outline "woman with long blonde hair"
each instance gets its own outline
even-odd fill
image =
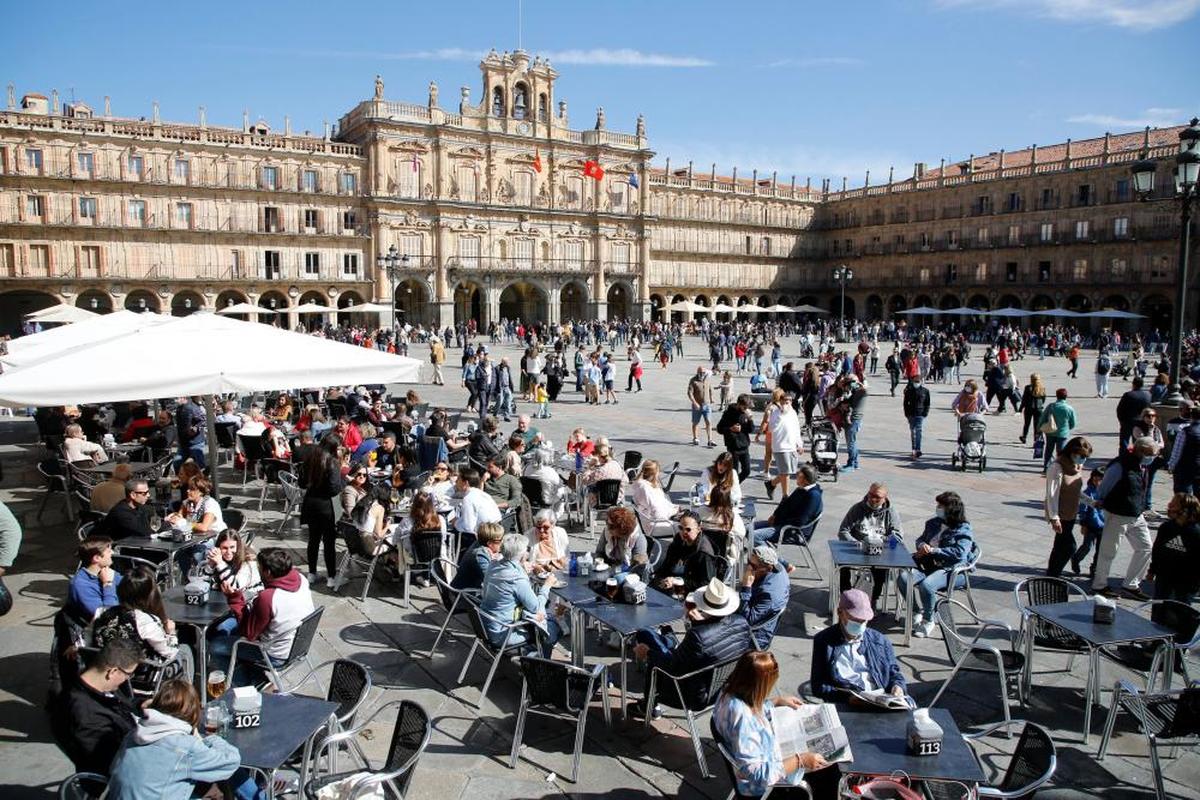
[[[1046,395],[1045,387],[1041,377],[1038,373],[1033,373],[1024,389],[1021,402],[1021,409],[1023,416],[1023,424],[1022,433],[1019,439],[1021,443],[1026,443],[1027,433],[1032,424],[1036,430],[1037,422],[1044,407]]]

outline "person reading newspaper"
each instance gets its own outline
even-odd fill
[[[827,701],[848,701],[853,705],[892,709],[915,709],[915,704],[906,694],[906,684],[890,641],[881,633],[866,626],[874,615],[869,597],[862,590],[850,589],[841,594],[837,611],[837,622],[814,636],[811,670],[811,688],[815,696]]]
[[[845,733],[832,706],[808,705],[795,696],[769,698],[779,676],[778,662],[771,652],[749,651],[741,657],[730,676],[714,708],[711,725],[714,736],[730,756],[739,796],[760,797],[771,791],[771,797],[790,796],[789,790],[800,796],[800,790],[791,788],[807,782],[813,798],[836,798],[839,773],[822,751],[808,746],[810,742],[828,751],[830,757],[841,759],[849,756]],[[828,716],[819,714],[828,708]]]

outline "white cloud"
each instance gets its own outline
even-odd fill
[[[1013,9],[1065,22],[1096,22],[1137,31],[1148,31],[1172,26],[1190,18],[1200,10],[1200,0],[935,0],[936,4],[943,7],[996,8]]]
[[[692,68],[713,66],[715,62],[697,57],[650,53],[632,49],[591,48],[544,52],[537,53],[554,63],[591,66],[651,67],[658,68]],[[477,61],[484,58],[488,51],[454,47],[423,50],[391,52],[375,51],[355,51],[316,49],[300,51],[290,50],[275,50],[270,52],[281,55],[344,59],[390,61],[420,60],[425,61]]]
[[[832,67],[850,67],[863,66],[866,62],[862,59],[854,57],[832,56],[824,57],[786,58],[776,60],[763,65],[768,68],[798,68],[802,69]]]
[[[1089,113],[1068,117],[1066,122],[1099,127],[1107,130],[1152,127],[1169,127],[1180,124],[1184,121],[1183,109],[1173,108],[1148,108],[1139,115],[1131,116],[1121,116],[1106,114]]]

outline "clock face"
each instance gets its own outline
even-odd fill
[[[522,135],[527,135],[531,132],[531,127],[528,122],[521,122],[517,127],[517,132]]]

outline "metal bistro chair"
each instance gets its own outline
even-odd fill
[[[595,536],[594,527],[597,520],[602,520],[607,511],[620,505],[622,500],[622,481],[618,479],[605,479],[597,481],[591,488],[591,498],[585,497],[583,501],[584,517],[584,527],[589,536]]]
[[[947,586],[942,595],[949,600],[953,600],[956,589],[960,581],[963,583],[963,588],[971,611],[977,613],[977,609],[971,589],[970,576],[976,572],[978,563],[982,555],[981,549],[977,543],[973,543],[971,552],[966,562],[953,567],[947,577]]]
[[[675,461],[671,469],[667,472],[665,481],[659,480],[665,493],[669,496],[675,479],[680,467],[680,461]]]
[[[140,566],[147,567],[155,576],[155,580],[161,589],[170,585],[172,565],[172,559],[163,551],[152,551],[147,549],[133,548],[124,548],[117,552],[113,553],[111,566],[114,571],[124,576],[134,568]],[[142,555],[154,555],[162,560],[152,560]],[[119,540],[115,548],[120,548]]]
[[[283,664],[276,667],[267,656],[264,647],[258,642],[240,638],[234,643],[227,673],[232,678],[239,660],[239,648],[253,649],[258,652],[260,659],[257,664],[265,670],[276,690],[282,692],[289,690],[283,681],[283,676],[299,664],[304,662],[312,672],[313,665],[309,656],[309,651],[317,633],[324,607],[317,607],[314,611],[302,620],[295,632],[291,648]],[[319,676],[316,676],[317,684],[321,686]]]
[[[346,741],[352,741],[384,711],[395,707],[396,716],[387,759],[379,769],[371,768],[367,761],[367,769],[329,774],[309,780],[304,787],[305,797],[315,800],[323,787],[341,781],[351,781],[351,789],[343,796],[352,797],[372,793],[377,787],[386,786],[398,797],[403,798],[407,791],[417,762],[427,746],[431,735],[432,724],[428,714],[422,706],[410,700],[397,700],[382,705],[357,727],[329,735],[316,749],[312,763],[317,764],[325,750]]]
[[[429,569],[438,591],[441,602],[447,613],[431,648],[428,657],[432,660],[443,636],[455,615],[467,613],[470,600],[465,600],[463,595],[468,595],[477,601],[478,595],[477,590],[457,589],[450,585],[457,571],[456,563],[441,556],[433,562]]]
[[[468,595],[462,595],[469,603],[468,615],[475,638],[458,677],[458,684],[462,685],[476,652],[479,651],[492,660],[476,707],[482,709],[487,694],[500,662],[508,657],[520,654],[519,650],[537,644],[540,639],[540,629],[533,621],[524,619],[515,621],[506,621],[498,619],[482,610],[477,601]],[[500,626],[504,631],[504,638],[499,646],[493,645],[488,635],[484,622],[485,618],[494,625]],[[517,644],[510,643],[514,633],[522,630],[526,635]]]
[[[411,607],[411,587],[414,575],[430,572],[433,564],[443,556],[443,548],[444,540],[442,531],[439,529],[413,530],[408,537],[410,545],[411,555],[407,563],[405,572],[404,599],[405,607]],[[450,536],[457,537],[457,533],[451,531]]]
[[[97,523],[96,521],[84,521],[79,524],[76,532],[78,541],[82,542],[91,535]]]
[[[361,566],[365,571],[360,602],[364,602],[367,598],[379,559],[387,553],[387,548],[380,548],[378,552],[371,552],[364,544],[362,535],[355,525],[344,518],[337,523],[336,530],[346,547],[337,564],[337,579],[333,588],[337,593],[351,578],[343,577],[351,566]]]
[[[623,456],[622,469],[630,482],[636,480],[644,460],[642,452],[635,450],[627,450]]]
[[[710,711],[716,703],[722,687],[740,659],[740,655],[735,658],[699,669],[681,676],[674,676],[657,666],[652,670],[649,688],[645,700],[646,714],[644,724],[648,728],[652,716],[651,711],[657,703],[684,711],[698,763],[704,778],[711,777],[696,723],[696,717]],[[659,695],[659,680],[668,682],[667,691]],[[700,691],[690,694],[684,692],[685,687]]]
[[[61,468],[61,462],[57,459],[50,459],[40,462],[37,466],[37,470],[46,482],[46,491],[36,517],[40,520],[52,495],[60,493],[63,497],[68,519],[75,520],[74,507],[71,501],[67,480],[67,473]]]
[[[373,685],[372,675],[369,667],[350,659],[340,658],[323,662],[315,666],[302,678],[292,686],[291,693],[295,695],[297,689],[318,674],[318,672],[331,665],[328,689],[325,700],[339,704],[336,713],[338,730],[343,730],[353,727],[355,717],[367,700]],[[348,744],[363,765],[370,763],[356,739],[350,738]],[[330,768],[336,770],[336,759],[332,759]],[[332,758],[337,752],[336,748],[330,754]],[[338,732],[333,729],[330,734]]]
[[[957,600],[940,599],[936,607],[936,617],[953,669],[928,706],[933,707],[960,670],[998,674],[1000,685],[1000,695],[1006,722],[1011,720],[1008,698],[1010,680],[1015,682],[1019,700],[1024,706],[1023,676],[1026,662],[1025,655],[1017,649],[1016,635],[1010,626],[1000,621],[983,619]],[[980,641],[983,634],[993,628],[1005,631],[1009,647],[1003,648]],[[967,618],[961,625],[956,617],[960,612]],[[973,633],[966,629],[975,628]]]
[[[218,455],[228,454],[228,464],[232,464],[236,450],[236,433],[239,426],[238,422],[215,422],[215,430],[218,447]]]
[[[1119,680],[1114,688],[1113,696],[1096,761],[1104,761],[1117,716],[1122,709],[1134,714],[1149,746],[1151,763],[1157,799],[1161,800],[1166,797],[1158,748],[1160,742],[1170,746],[1172,757],[1179,745],[1194,747],[1200,744],[1200,684],[1178,690],[1161,692],[1142,692],[1126,680]]]
[[[1029,612],[1030,606],[1067,602],[1077,595],[1080,600],[1086,600],[1090,597],[1084,589],[1065,579],[1044,576],[1024,579],[1014,587],[1014,598],[1023,620],[1020,633],[1024,647],[1020,648],[1027,658],[1023,677],[1026,697],[1030,695],[1032,688],[1032,653],[1034,647],[1048,651],[1068,654],[1067,672],[1072,670],[1076,655],[1090,653],[1086,642],[1058,626],[1046,622]]]
[[[599,691],[606,725],[611,725],[610,699],[607,689],[607,667],[602,664],[578,667],[565,662],[523,655],[519,660],[523,676],[520,702],[509,767],[516,767],[523,738],[527,714],[535,714],[557,718],[573,718],[576,724],[576,733],[570,782],[576,782],[583,746],[587,717],[591,702]]]
[[[527,498],[534,512],[546,509],[554,509],[556,505],[556,499],[552,497],[548,499],[545,495],[545,486],[541,480],[535,477],[521,476],[520,481],[523,495]]]
[[[1007,769],[998,786],[978,786],[977,796],[1010,799],[1033,797],[1036,791],[1050,781],[1056,770],[1057,762],[1056,750],[1049,732],[1040,725],[1022,720],[1007,720],[988,725],[978,732],[962,734],[969,745],[1002,729],[1007,733],[1009,728],[1021,726],[1022,730]],[[952,783],[937,784],[946,788],[959,786]]]
[[[783,525],[779,531],[779,546],[788,545],[797,545],[804,554],[806,563],[816,572],[819,580],[825,581],[815,554],[812,550],[810,544],[823,515],[819,514],[815,519],[803,526],[793,525]]]
[[[731,789],[725,800],[766,800],[771,794],[774,787],[769,787],[764,794],[755,796],[739,794],[737,790],[737,777],[733,764],[734,760],[724,739],[717,728],[714,720],[710,718],[710,732],[717,746],[731,784]],[[803,780],[793,787],[803,790],[808,798],[812,798],[811,787]],[[792,784],[786,784],[789,788],[793,788]]]
[[[297,476],[291,471],[281,470],[277,475],[285,500],[282,516],[276,535],[282,537],[285,530],[297,516],[297,512],[302,503],[304,491],[298,486]]]
[[[1179,601],[1163,599],[1145,602],[1134,608],[1135,613],[1150,609],[1152,620],[1175,632],[1169,650],[1172,662],[1168,663],[1164,657],[1165,649],[1156,643],[1153,647],[1126,646],[1106,647],[1099,648],[1100,655],[1145,677],[1147,691],[1155,691],[1157,675],[1161,673],[1165,679],[1162,689],[1167,690],[1171,688],[1167,680],[1177,669],[1183,674],[1185,687],[1192,683],[1187,664],[1187,654],[1191,649],[1200,645],[1200,609]]]
[[[754,625],[750,629],[751,639],[754,649],[761,652],[769,650],[771,642],[778,629],[778,624],[784,614],[787,610],[787,606],[785,606],[763,620]],[[759,643],[758,632],[770,627],[772,632],[770,638],[764,643]]]
[[[65,779],[60,785],[58,794],[59,800],[99,800],[107,790],[108,780],[105,776],[88,772],[78,772]]]

